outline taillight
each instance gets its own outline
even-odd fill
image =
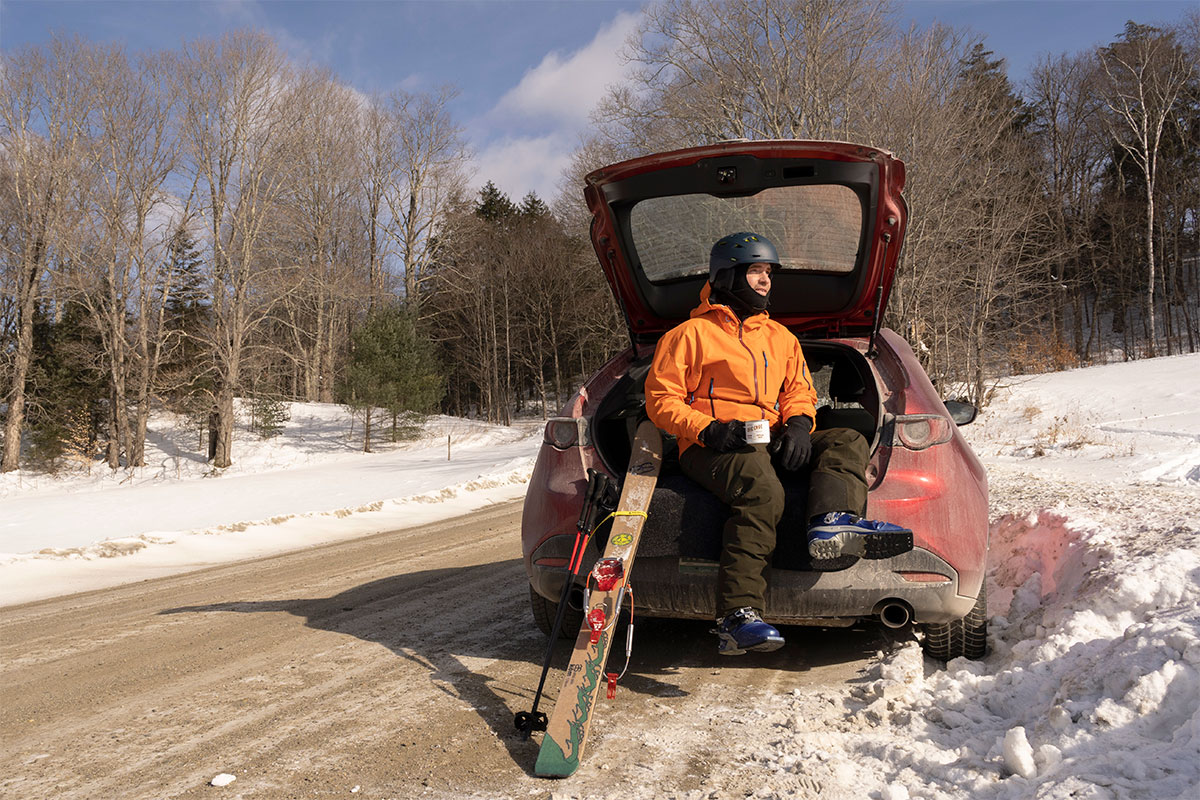
[[[922,450],[934,445],[949,441],[953,434],[953,423],[948,418],[934,414],[911,414],[894,417],[894,426],[896,437],[905,448],[912,450]]]
[[[544,433],[544,442],[560,449],[565,449],[575,446],[585,446],[590,444],[588,433],[587,419],[580,417],[554,417],[547,422]]]

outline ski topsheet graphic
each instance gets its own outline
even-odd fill
[[[643,421],[638,427],[619,502],[603,556],[596,564],[588,578],[584,622],[577,637],[562,687],[547,725],[535,767],[535,774],[546,777],[567,777],[578,768],[586,742],[598,691],[605,678],[604,670],[635,554],[661,465],[661,434],[651,422]]]

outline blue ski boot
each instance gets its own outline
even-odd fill
[[[741,655],[748,651],[765,652],[776,650],[784,644],[784,639],[774,627],[764,622],[755,610],[748,607],[744,607],[728,614],[718,622],[718,627],[713,631],[719,635],[719,655]]]
[[[813,520],[808,531],[808,543],[810,556],[816,561],[826,561],[845,556],[853,556],[866,559],[884,559],[910,551],[914,548],[912,531],[887,522],[866,520],[848,512],[831,512]]]

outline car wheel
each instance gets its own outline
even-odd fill
[[[542,596],[530,586],[530,600],[532,615],[537,626],[547,637],[551,635],[559,604]],[[574,639],[577,635],[583,620],[583,612],[572,608],[568,604],[559,633],[559,639]]]
[[[987,645],[987,604],[985,583],[981,588],[974,606],[964,618],[947,623],[924,625],[923,632],[922,646],[926,654],[933,658],[944,662],[960,657],[972,659],[982,659],[986,653]]]

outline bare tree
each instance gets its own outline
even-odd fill
[[[383,97],[373,97],[359,108],[358,157],[359,192],[358,201],[360,224],[366,238],[365,245],[369,281],[376,296],[381,298],[392,288],[388,285],[386,265],[390,252],[387,233],[388,222],[386,200],[387,192],[393,187],[395,167],[394,144],[398,136],[396,117],[387,110]]]
[[[975,133],[960,104],[958,89],[962,62],[974,42],[948,28],[935,25],[926,31],[904,33],[895,44],[894,60],[896,67],[884,85],[887,102],[863,100],[873,104],[868,140],[894,151],[907,165],[906,195],[911,212],[901,262],[888,305],[888,318],[898,321],[934,380],[955,370],[959,353],[950,343],[963,337],[956,305],[965,271],[961,267],[961,253],[953,246],[959,239],[960,207],[973,201],[971,167]]]
[[[1054,287],[1055,330],[1059,330],[1067,298],[1074,304],[1071,311],[1074,353],[1085,359],[1099,333],[1094,312],[1085,337],[1084,322],[1088,314],[1085,292],[1094,297],[1097,293],[1098,257],[1095,229],[1099,201],[1096,191],[1108,162],[1108,138],[1100,119],[1101,103],[1097,90],[1097,70],[1090,52],[1071,56],[1044,57],[1033,69],[1028,90],[1042,163],[1039,169],[1048,208],[1054,246],[1058,253],[1049,276]]]
[[[1032,154],[1017,126],[1023,112],[1001,67],[979,44],[945,28],[935,27],[925,32],[907,34],[898,41],[897,68],[886,88],[891,101],[879,107],[878,123],[893,134],[894,148],[908,166],[907,196],[911,211],[903,258],[888,308],[888,318],[899,322],[938,388],[945,393],[959,393],[981,404],[986,398],[988,380],[1003,364],[1001,331],[1019,329],[1039,312],[1038,273],[1044,253],[1042,209]]]
[[[438,250],[436,267],[426,300],[425,314],[431,319],[436,341],[447,355],[446,362],[452,366],[450,391],[459,413],[469,413],[472,402],[467,384],[475,384],[480,410],[490,422],[500,417],[502,389],[500,385],[497,353],[499,349],[496,320],[498,289],[495,272],[490,267],[493,257],[494,232],[489,224],[464,207],[451,212],[445,236]]]
[[[567,349],[575,337],[580,319],[585,313],[581,306],[591,299],[575,277],[585,271],[579,268],[584,254],[581,241],[572,239],[555,219],[547,213],[526,215],[518,221],[512,247],[511,281],[521,289],[515,295],[516,340],[512,349],[514,357],[525,371],[537,394],[544,417],[551,410],[550,395],[553,391],[555,400],[561,400],[565,375],[570,366],[564,363]]]
[[[30,48],[5,58],[0,66],[0,147],[5,163],[2,177],[7,219],[2,244],[6,286],[11,292],[11,307],[8,314],[12,322],[11,362],[4,396],[7,403],[0,471],[12,471],[19,467],[25,417],[26,383],[32,361],[34,316],[58,252],[78,214],[77,193],[85,134],[81,122],[87,115],[92,101],[80,76],[85,74],[80,43],[55,40],[45,48]]]
[[[175,212],[165,201],[165,184],[175,164],[175,140],[171,134],[167,63],[161,58],[147,57],[132,65],[121,47],[83,49],[88,81],[96,100],[88,125],[86,164],[91,176],[90,191],[85,195],[88,251],[70,250],[76,267],[67,279],[73,300],[86,309],[103,345],[110,392],[111,437],[108,449],[109,466],[140,466],[144,464],[144,442],[153,391],[167,342],[163,320],[165,296],[172,290],[164,281],[165,251]],[[131,401],[134,411],[132,422],[126,410]]]
[[[412,94],[398,91],[390,97],[390,110],[394,120],[393,188],[385,193],[392,222],[388,229],[404,271],[405,299],[414,308],[419,308],[422,287],[431,259],[434,234],[444,222],[454,200],[461,195],[466,180],[465,167],[468,153],[459,127],[450,116],[447,107],[457,91],[446,87],[436,94]]]
[[[863,128],[864,110],[858,101],[883,74],[884,47],[892,40],[891,0],[665,0],[644,10],[644,21],[627,45],[626,58],[633,68],[630,80],[611,90],[597,111],[603,134],[621,148],[648,151],[734,138],[854,138]]]
[[[206,337],[214,379],[214,466],[225,467],[231,465],[235,395],[241,386],[243,364],[252,335],[264,323],[271,308],[271,294],[258,291],[264,283],[272,283],[280,262],[265,249],[264,232],[290,179],[294,162],[291,151],[299,121],[289,103],[291,78],[284,57],[273,41],[263,35],[239,33],[227,35],[217,42],[203,41],[187,45],[179,61],[177,94],[181,107],[182,142],[199,212],[205,223],[212,264],[211,297],[211,326]]]
[[[668,0],[651,6],[627,48],[633,76],[610,92],[596,113],[601,135],[578,152],[579,172],[597,155],[625,157],[654,149],[699,144],[730,137],[845,139],[876,145],[895,152],[909,166],[906,193],[913,212],[900,273],[893,289],[887,317],[899,321],[944,391],[957,384],[981,400],[985,375],[998,367],[994,333],[1001,325],[1036,314],[1039,277],[1033,265],[1045,271],[1045,230],[1030,154],[1021,130],[1025,111],[1003,72],[1003,64],[969,37],[942,26],[897,33],[893,4],[864,0],[848,3],[797,0]]]
[[[1149,328],[1148,335],[1150,355],[1154,355],[1157,335],[1155,300],[1156,268],[1156,247],[1155,206],[1160,152],[1166,132],[1185,87],[1198,67],[1189,61],[1183,48],[1178,45],[1173,32],[1135,24],[1130,22],[1118,41],[1098,51],[1099,64],[1107,80],[1102,92],[1108,113],[1106,117],[1112,136],[1141,172],[1146,200],[1145,224],[1146,290],[1145,305]]]
[[[289,101],[301,121],[290,181],[283,195],[281,213],[273,224],[286,226],[286,231],[276,231],[281,250],[292,254],[292,264],[282,267],[279,310],[291,336],[286,352],[301,368],[305,400],[333,403],[337,356],[346,346],[351,310],[369,295],[371,275],[360,268],[359,220],[354,203],[360,184],[358,144],[360,103],[356,95],[324,72],[305,75],[292,92]]]

